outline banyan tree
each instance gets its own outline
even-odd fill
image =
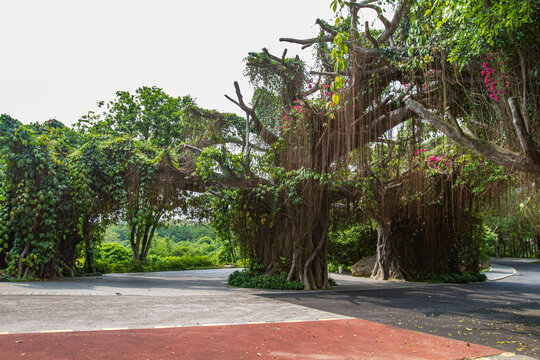
[[[334,25],[318,19],[319,35],[309,39],[282,38],[283,41],[314,49],[319,67],[309,72],[299,57],[276,56],[266,50],[248,55],[246,72],[256,89],[252,103],[246,103],[236,82],[236,97],[227,97],[246,113],[244,140],[241,155],[234,155],[225,148],[202,157],[207,169],[212,169],[207,160],[215,159],[222,175],[235,181],[227,186],[215,188],[213,194],[225,200],[218,205],[227,210],[227,222],[239,238],[247,255],[268,273],[285,269],[289,280],[301,280],[307,289],[328,288],[327,265],[328,229],[330,208],[356,202],[365,204],[356,208],[360,218],[369,218],[377,223],[379,237],[377,263],[372,276],[379,278],[402,278],[404,269],[396,253],[400,247],[394,240],[399,223],[409,228],[409,234],[425,233],[424,249],[414,251],[445,254],[458,239],[438,236],[447,232],[465,233],[472,228],[463,221],[473,217],[479,199],[469,195],[474,185],[462,180],[464,160],[476,156],[457,151],[453,155],[433,153],[437,145],[433,134],[440,134],[500,165],[537,176],[540,172],[537,144],[538,86],[526,74],[532,66],[539,48],[515,48],[516,56],[502,69],[499,55],[489,55],[490,64],[473,57],[463,65],[450,62],[443,46],[420,46],[417,29],[432,27],[433,19],[420,20],[417,15],[426,9],[412,1],[399,1],[390,19],[384,16],[384,12],[374,1],[342,2],[348,15]],[[410,264],[408,268],[439,272],[451,271],[456,267],[450,264],[435,264],[445,256],[439,256],[426,265]],[[358,11],[374,11],[383,30],[374,30],[358,20]],[[435,174],[426,180],[416,159],[428,144],[432,159],[424,159]],[[464,255],[452,258],[457,264],[464,259]],[[496,90],[484,84],[499,82]],[[497,174],[496,166],[484,166]],[[426,195],[437,188],[436,197]],[[502,178],[488,174],[490,181]],[[414,256],[401,262],[414,262]],[[443,252],[437,241],[445,243]]]

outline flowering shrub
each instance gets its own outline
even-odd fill
[[[422,171],[425,171],[433,173],[439,173],[451,171],[453,164],[453,159],[450,155],[445,152],[441,154],[437,154],[434,150],[430,151],[427,149],[423,148],[417,150],[413,159],[413,161],[418,162],[422,167]],[[423,172],[420,173],[423,175]]]

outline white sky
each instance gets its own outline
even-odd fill
[[[125,0],[0,0],[0,113],[6,113],[24,123],[41,122],[53,117],[70,125],[90,110],[97,110],[97,101],[112,99],[117,90],[133,91],[140,86],[159,86],[172,96],[192,95],[202,107],[238,113],[236,106],[224,98],[224,94],[234,95],[233,81],[238,80],[248,101],[251,97],[247,81],[243,78],[244,59],[249,51],[260,51],[264,46],[279,56],[286,46],[290,56],[297,54],[306,59],[310,56],[311,50],[301,50],[299,45],[279,43],[279,37],[309,38],[317,35],[319,29],[314,23],[317,17],[332,19],[333,15],[329,8],[330,0],[205,0],[157,0],[151,1]]]

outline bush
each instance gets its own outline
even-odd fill
[[[132,252],[120,244],[116,243],[103,243],[98,246],[95,254],[95,258],[96,262],[101,261],[112,263],[128,261],[132,258]]]
[[[286,273],[282,273],[271,276],[266,276],[250,272],[247,268],[241,271],[236,271],[231,274],[228,279],[228,284],[232,286],[244,288],[272,289],[277,290],[302,290],[304,287],[303,283],[299,281],[287,281]]]
[[[377,232],[371,225],[361,224],[346,228],[342,230],[336,230],[329,233],[329,249],[328,258],[329,262],[336,267],[334,272],[337,272],[337,266],[342,265],[349,268],[359,260],[366,257],[376,254]]]
[[[486,275],[481,273],[467,272],[463,272],[461,273],[453,273],[445,275],[427,274],[416,278],[413,280],[420,281],[424,281],[438,283],[459,283],[482,282],[487,280]]]
[[[154,255],[149,255],[145,261],[141,261],[130,259],[121,261],[113,262],[105,260],[95,260],[96,270],[102,273],[115,273],[138,272],[175,271],[202,268],[207,268],[215,266],[214,262],[207,256],[191,256],[187,255],[182,257],[174,256],[162,257]]]
[[[328,272],[335,273],[339,273],[339,266],[341,265],[332,262],[328,262],[328,268],[327,266]],[[352,265],[343,265],[341,264],[343,272],[346,273],[350,273]]]

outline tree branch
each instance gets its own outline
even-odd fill
[[[369,26],[369,22],[367,20],[365,23],[365,37],[371,42],[375,49],[377,49],[379,48],[379,44],[375,38],[370,34]]]
[[[540,165],[540,156],[537,152],[535,145],[532,138],[528,132],[526,128],[526,124],[521,112],[519,103],[517,97],[511,97],[508,101],[511,111],[513,119],[513,123],[522,149],[526,157],[532,162],[536,164]]]
[[[418,102],[411,99],[406,99],[405,102],[408,108],[435,127],[445,135],[460,144],[495,162],[496,163],[509,168],[540,174],[540,164],[531,161],[520,154],[503,148],[491,142],[461,132],[446,122],[438,115],[428,110]]]
[[[412,4],[412,0],[403,0],[399,5],[395,11],[392,20],[389,24],[385,24],[385,29],[377,39],[377,43],[381,45],[389,39],[392,34],[396,31],[401,20],[404,14],[409,11]]]
[[[287,49],[285,49],[283,53],[282,58],[280,58],[270,53],[267,48],[263,48],[262,50],[264,54],[268,56],[271,59],[279,63],[284,66],[286,66],[285,58],[286,52],[287,54]]]
[[[366,141],[371,142],[376,141],[379,137],[387,131],[402,123],[413,116],[414,114],[408,107],[402,107],[397,109],[379,117],[374,121],[370,125],[369,137]]]
[[[337,34],[337,31],[336,31],[326,24],[319,18],[318,18],[315,23],[321,27],[321,29],[334,36]],[[332,38],[333,40],[333,37]]]
[[[234,103],[247,113],[250,115],[258,135],[269,145],[271,145],[279,140],[278,136],[267,130],[258,117],[253,109],[249,107],[244,103],[243,98],[238,82],[235,81],[234,84],[238,101],[236,101],[229,96],[225,95],[225,97]]]

